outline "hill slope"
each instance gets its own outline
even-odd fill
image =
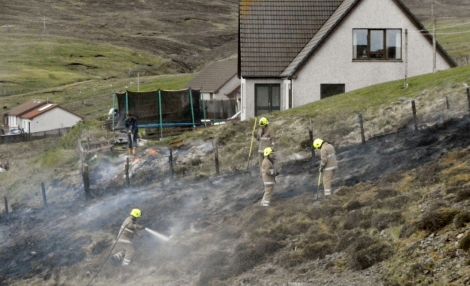
[[[366,144],[337,149],[341,168],[335,184],[341,188],[333,198],[323,201],[314,201],[313,189],[315,174],[309,160],[292,161],[282,167],[271,208],[267,209],[257,205],[262,195],[260,179],[245,172],[198,181],[190,180],[165,181],[160,174],[160,182],[133,187],[84,205],[78,201],[56,203],[46,210],[35,209],[17,210],[11,217],[8,226],[2,218],[0,259],[7,262],[0,265],[0,282],[9,285],[41,285],[45,283],[63,283],[83,286],[104,260],[111,246],[113,236],[130,208],[138,206],[144,211],[143,224],[173,237],[169,243],[162,243],[145,234],[137,243],[138,252],[133,266],[123,273],[107,264],[94,285],[134,285],[136,280],[142,285],[229,285],[296,282],[329,285],[464,285],[470,281],[468,259],[468,241],[470,234],[464,227],[469,222],[470,120],[468,116],[460,121],[450,121],[447,125],[424,130],[419,133],[405,132],[376,139]],[[143,165],[156,164],[155,159],[142,157]],[[106,166],[107,180],[112,180],[114,172]],[[352,171],[356,179],[349,179]]]
[[[2,8],[0,12],[0,25],[2,34],[8,31],[19,33],[40,35],[44,32],[43,17],[45,17],[45,32],[50,35],[63,36],[90,41],[97,41],[138,50],[145,50],[161,57],[171,59],[174,67],[180,72],[188,72],[210,59],[216,58],[234,53],[236,48],[237,1],[229,0],[205,1],[201,0],[153,1],[132,0],[82,1],[9,1],[1,0],[0,4]]]

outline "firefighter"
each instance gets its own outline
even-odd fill
[[[324,195],[329,197],[332,193],[332,183],[337,167],[337,161],[335,152],[335,148],[327,142],[319,138],[314,140],[313,145],[314,149],[320,152],[320,156],[321,160],[320,165],[320,170],[319,170],[322,174],[322,178],[324,190]]]
[[[275,157],[273,149],[270,147],[264,148],[264,158],[261,167],[262,177],[264,185],[264,195],[261,202],[261,206],[267,207],[270,205],[272,194],[274,188],[275,182],[276,184],[275,178],[278,174],[275,169],[274,164]]]
[[[259,163],[260,169],[264,158],[264,152],[265,148],[269,147],[273,147],[273,135],[272,131],[269,127],[269,121],[266,117],[262,117],[259,122],[260,129],[258,131],[256,138],[259,143],[258,151],[259,155]]]
[[[126,130],[127,128],[128,140],[128,149],[129,155],[135,155],[136,153],[137,142],[138,136],[138,130],[137,119],[133,116],[129,114],[126,119],[125,124]]]
[[[133,245],[133,241],[138,231],[144,230],[144,227],[137,223],[137,220],[141,218],[142,214],[141,209],[131,209],[130,216],[126,218],[122,224],[119,232],[117,238],[116,247],[116,251],[113,255],[112,258],[123,266],[127,266],[131,263],[135,250]]]

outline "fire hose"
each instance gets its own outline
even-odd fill
[[[98,269],[98,270],[92,277],[87,285],[88,286],[92,285],[92,283],[94,280],[102,270],[103,267],[107,262],[111,256],[116,245],[123,232],[121,231],[118,235],[109,252],[105,259]],[[147,228],[144,230],[156,237],[166,242],[170,240],[172,238],[161,234],[151,229]]]
[[[87,284],[87,286],[90,286],[94,280],[98,275],[101,271],[103,267],[106,263],[112,254],[114,249],[117,244],[117,243],[123,232],[121,231],[120,231],[108,254],[103,262],[99,267],[97,272],[95,272],[95,273]]]

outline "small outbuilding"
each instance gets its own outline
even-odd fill
[[[18,129],[25,133],[31,133],[42,132],[72,127],[83,120],[81,116],[63,108],[56,104],[38,101],[30,101],[14,108],[5,115],[5,122],[8,130]]]
[[[206,112],[208,119],[225,119],[230,117],[239,112],[241,99],[240,94],[240,80],[237,73],[238,69],[237,67],[238,62],[237,58],[230,58],[211,63],[203,68],[188,85],[189,88],[200,90],[201,94],[201,99],[205,101]]]

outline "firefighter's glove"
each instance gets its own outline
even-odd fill
[[[321,166],[320,164],[319,172],[323,173],[322,172],[324,171],[325,167],[326,166],[322,164]]]
[[[276,176],[276,171],[273,169],[272,168],[269,172],[270,175],[272,176]]]

